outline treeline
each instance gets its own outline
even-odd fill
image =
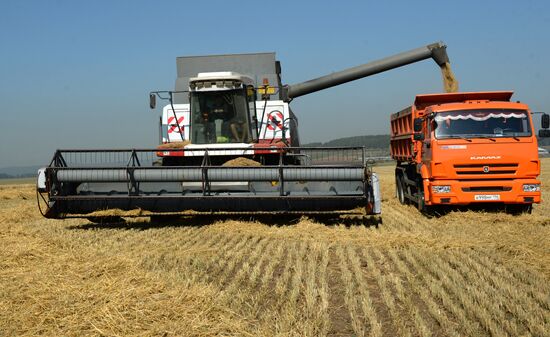
[[[372,149],[383,149],[389,151],[390,139],[390,135],[366,135],[364,136],[357,136],[334,139],[324,143],[320,142],[305,144],[302,146],[318,147],[322,146],[327,147],[344,147],[351,146],[349,147],[362,146]]]
[[[30,174],[32,173],[13,175],[4,173],[0,173],[0,179],[10,179],[23,178],[27,178],[34,177],[37,175],[35,174]]]
[[[366,135],[362,136],[357,136],[341,138],[336,139],[325,142],[318,142],[303,144],[303,146],[316,147],[342,147],[349,146],[353,147],[358,146],[363,146],[367,148],[374,149],[387,149],[389,152],[390,140],[390,135]],[[538,145],[546,147],[550,145],[550,138],[538,138],[537,136],[538,140]]]

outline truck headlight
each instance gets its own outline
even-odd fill
[[[524,184],[523,187],[523,191],[526,192],[539,192],[540,190],[540,184]]]
[[[436,186],[432,186],[432,192],[435,193],[450,193],[451,191],[451,186],[447,185],[434,185]]]

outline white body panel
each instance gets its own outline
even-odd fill
[[[213,156],[222,155],[242,156],[243,155],[253,155],[254,151],[252,148],[252,144],[244,143],[223,143],[221,144],[190,144],[184,147],[187,150],[192,150],[194,151],[186,151],[185,154],[187,156],[204,156],[205,152],[204,149],[208,147],[208,154]],[[250,150],[243,150],[243,148],[250,148]],[[223,150],[216,151],[216,149],[225,149]],[[240,150],[229,150],[233,148]],[[194,149],[201,149],[199,150],[193,150]]]
[[[174,114],[170,105],[168,105],[163,108],[162,117],[163,139],[163,143],[168,142],[177,142],[182,140],[179,130],[175,122]],[[190,104],[174,104],[175,115],[180,122],[178,123],[181,128],[183,132],[183,136],[184,140],[189,140],[190,134]]]
[[[268,101],[264,112],[265,101],[256,101],[256,115],[257,119],[260,123],[260,127],[259,140],[270,141],[274,139],[283,139],[283,122],[284,120],[285,138],[290,138],[289,108],[288,103],[281,101]],[[163,142],[177,142],[182,140],[170,105],[166,105],[163,109],[162,116]],[[183,132],[184,140],[190,140],[190,104],[174,104],[175,113]],[[236,144],[224,144],[232,146]],[[238,146],[242,147],[242,144]]]
[[[285,136],[284,138],[289,139],[290,137],[290,127],[289,129],[290,121],[289,116],[290,116],[288,103],[278,100],[276,101],[273,100],[269,101],[260,101],[256,101],[256,113],[257,119],[260,123],[260,128],[259,139],[266,141],[281,139],[283,138],[283,122],[284,122]],[[264,105],[265,107],[265,115],[264,112]]]

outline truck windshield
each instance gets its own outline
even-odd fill
[[[237,143],[250,142],[249,135],[248,108],[244,89],[239,89],[235,90],[221,91],[192,92],[190,95],[191,111],[191,142],[196,144]]]
[[[436,124],[435,133],[436,138],[440,139],[449,138],[479,138],[488,137],[492,138],[499,137],[530,137],[532,133],[527,111],[514,109],[477,109],[475,110],[462,110],[443,112],[437,113],[434,119]]]

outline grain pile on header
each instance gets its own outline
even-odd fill
[[[237,157],[239,158],[232,159],[224,163],[222,166],[229,167],[257,167],[262,166],[259,162],[243,157]]]
[[[179,142],[175,142],[165,143],[157,146],[158,149],[176,149],[183,148],[192,143],[189,141],[181,141]]]

